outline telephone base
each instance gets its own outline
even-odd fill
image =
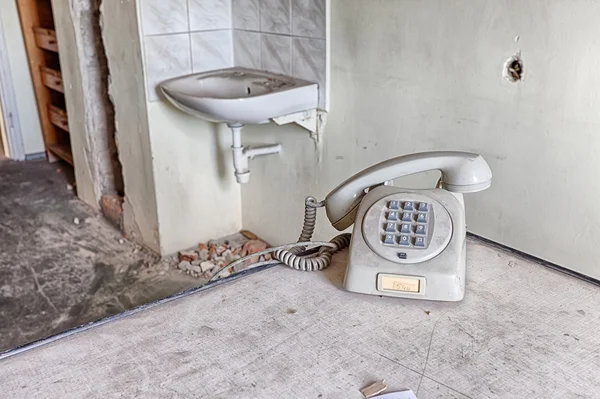
[[[465,293],[466,249],[466,229],[462,194],[451,193],[442,189],[420,190],[411,190],[386,186],[373,189],[365,196],[359,208],[350,246],[349,262],[344,281],[344,289],[353,292],[374,295],[437,301],[461,301]],[[387,237],[390,231],[390,214],[398,204],[393,201],[400,201],[402,205],[399,211],[397,226],[393,237]],[[422,202],[429,215],[419,222],[418,207]],[[407,213],[411,216],[411,212],[415,214],[414,219],[401,220]],[[410,223],[412,234],[402,230]],[[416,235],[417,228],[422,230],[423,236]],[[394,212],[392,221],[397,217]],[[410,204],[404,209],[405,204]]]

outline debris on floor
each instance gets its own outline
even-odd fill
[[[384,380],[380,380],[380,381],[375,382],[361,389],[361,392],[367,399],[379,394],[387,389],[387,385]]]
[[[380,380],[369,385],[365,387],[360,390],[364,397],[368,399],[417,399],[413,391],[411,390],[407,390],[395,392],[385,393],[382,394],[388,387],[384,380]]]
[[[244,230],[234,235],[215,240],[212,240],[206,243],[200,243],[197,247],[179,252],[177,256],[177,268],[182,272],[194,277],[209,280],[217,271],[243,257],[265,250],[269,245],[252,233]],[[239,272],[250,265],[261,261],[270,260],[271,256],[269,254],[254,257],[240,265],[221,274],[221,278],[225,277],[235,272]]]
[[[173,269],[174,258],[168,263],[163,263],[155,254],[128,240],[101,215],[75,197],[74,192],[64,188],[68,184],[74,185],[67,167],[57,174],[56,165],[41,161],[1,161],[0,166],[0,293],[0,352],[14,348],[49,336],[198,286],[204,282]]]

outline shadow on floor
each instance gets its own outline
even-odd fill
[[[68,186],[68,177],[56,165],[41,161],[24,162],[2,161],[0,165],[0,352],[52,335],[73,327],[109,316],[139,305],[165,297],[201,284],[199,280],[180,273],[169,267],[169,262],[160,262],[156,256],[134,244],[122,239],[121,234],[92,209],[76,198]]]

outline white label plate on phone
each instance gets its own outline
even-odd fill
[[[423,294],[425,291],[425,278],[421,277],[400,275],[388,274],[379,273],[377,277],[377,290],[385,292],[396,293],[402,293]]]

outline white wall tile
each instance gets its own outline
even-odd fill
[[[319,83],[319,107],[324,108],[326,104],[326,55],[327,57],[326,41],[321,39],[313,39],[294,37],[293,40],[292,65],[292,73],[294,77]]]
[[[290,7],[291,5],[290,0],[260,0],[260,11],[261,23],[260,28],[262,32],[270,33],[291,34],[290,11],[291,13]]]
[[[326,37],[326,0],[292,0],[292,34],[295,36],[304,36],[325,39]]]
[[[228,29],[232,28],[231,11],[231,0],[189,0],[189,7],[190,31],[196,31],[222,29]]]
[[[202,72],[232,67],[234,66],[233,51],[232,34],[232,30],[224,30],[220,31],[212,31],[191,33],[193,72]]]
[[[187,32],[189,28],[188,23],[188,15],[187,0],[141,0],[142,27],[144,35]]]
[[[269,34],[262,34],[261,43],[261,57],[262,61],[261,68],[268,71],[287,75],[291,75],[292,71],[292,38],[289,36],[285,36]]]
[[[158,84],[163,81],[172,78],[185,75],[192,73],[192,69],[190,51],[190,44],[189,33],[183,34],[172,34],[161,36],[151,36],[144,38],[144,55],[145,61],[148,96],[148,101],[156,101],[160,99],[157,89]]]
[[[233,7],[232,13],[233,17],[233,28],[247,30],[260,31],[260,7],[259,0],[233,0],[232,8]]]
[[[257,32],[251,32],[247,31],[235,30],[233,34],[234,60],[235,66],[237,66],[254,69],[261,69],[261,34]]]

